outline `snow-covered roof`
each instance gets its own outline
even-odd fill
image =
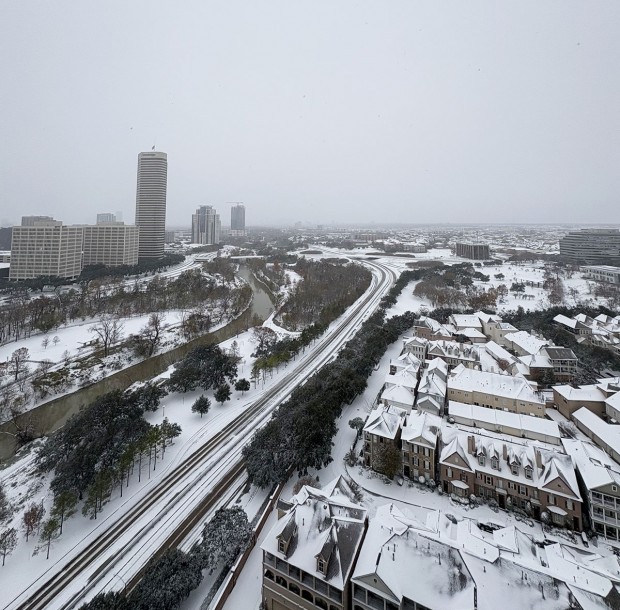
[[[343,491],[342,483],[332,483],[323,491],[305,485],[291,501],[292,507],[273,527],[267,535],[261,546],[263,550],[316,577],[343,591],[350,575],[357,552],[365,532],[366,510],[352,501]],[[317,559],[320,555],[327,562],[326,575],[317,570]],[[284,540],[287,546],[285,553],[280,552],[279,540]]]
[[[385,383],[387,387],[396,386],[403,386],[407,388],[415,389],[418,382],[417,369],[410,365],[402,369],[398,370],[393,374],[386,374]]]
[[[468,466],[470,471],[496,476],[518,483],[531,486],[579,501],[581,499],[573,465],[570,456],[555,450],[546,449],[543,443],[523,440],[509,440],[479,433],[474,434],[449,426],[444,422],[442,426],[442,441],[443,445],[440,455],[440,463],[444,463],[456,452]],[[559,490],[556,484],[551,491],[550,485],[559,479],[564,482],[569,491],[565,493]],[[526,478],[525,467],[532,468],[532,478]],[[517,474],[513,474],[511,466],[516,463],[519,467]],[[473,455],[469,450],[470,437],[473,442]],[[493,467],[492,457],[497,458],[497,468]],[[486,457],[483,464],[479,460],[480,455]]]
[[[396,403],[413,406],[415,398],[414,389],[399,385],[392,385],[384,390],[381,395],[381,400],[385,403]]]
[[[453,358],[475,362],[479,359],[478,348],[475,346],[467,344],[462,344],[455,341],[438,340],[429,342],[428,352],[429,360],[430,357]]]
[[[408,411],[392,405],[388,406],[380,406],[374,409],[369,415],[363,430],[365,432],[378,436],[391,439],[395,439],[398,432],[402,426]]]
[[[436,415],[426,412],[417,411],[408,415],[405,426],[403,427],[401,440],[410,442],[415,441],[419,444],[424,444],[431,448],[435,448],[438,434],[441,424],[441,418]]]
[[[604,402],[606,397],[599,387],[600,386],[592,384],[594,385],[586,385],[578,387],[575,387],[571,385],[562,385],[552,386],[552,389],[562,397],[568,401],[600,402]]]
[[[481,320],[478,315],[474,314],[452,314],[449,318],[450,323],[454,325],[458,330],[469,328],[476,329],[482,329],[482,324]]]
[[[474,607],[475,585],[465,565],[460,551],[425,534],[425,527],[416,527],[393,503],[378,508],[375,517],[371,520],[352,579],[370,590],[377,589],[375,583],[381,582],[382,587],[392,592],[393,601],[398,605],[405,597],[426,607],[458,610]],[[411,577],[417,574],[424,574],[423,578]]]
[[[616,452],[616,454],[620,454],[620,426],[607,423],[590,410],[585,407],[581,407],[572,414],[572,416],[579,426],[590,432],[599,439],[605,446],[606,451],[610,449]]]
[[[620,465],[615,462],[603,451],[592,443],[573,439],[562,439],[562,443],[568,455],[570,455],[586,486],[590,490],[611,484],[620,485]]]
[[[449,401],[449,415],[458,423],[477,426],[491,430],[510,428],[526,432],[533,432],[539,435],[543,435],[554,442],[559,442],[561,435],[556,422],[538,417],[509,412],[497,409],[491,409],[477,405],[460,403],[456,401]]]
[[[464,391],[476,391],[502,397],[545,405],[543,398],[535,392],[524,378],[481,371],[465,368],[462,364],[452,369],[448,379],[448,388]]]
[[[541,348],[549,344],[548,340],[542,340],[525,331],[519,331],[517,332],[505,334],[505,339],[530,354],[535,354],[539,352]]]

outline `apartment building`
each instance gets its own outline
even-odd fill
[[[22,217],[22,226],[14,226],[12,232],[11,259],[8,279],[15,280],[33,279],[39,277],[55,277],[71,279],[78,277],[81,273],[82,265],[83,228],[79,226],[67,226],[49,217]]]
[[[472,494],[497,501],[500,508],[515,506],[531,513],[534,518],[540,519],[544,512],[553,524],[570,528],[579,531],[583,530],[582,511],[582,501],[571,457],[554,449],[547,449],[530,441],[517,442],[489,433],[469,433],[446,425],[442,427],[442,446],[439,459],[440,478],[443,490],[459,498],[468,499]]]
[[[573,439],[562,439],[562,443],[566,452],[572,459],[577,472],[582,494],[585,500],[591,528],[598,534],[612,541],[620,541],[620,465],[612,460],[606,453],[592,443]]]
[[[220,217],[215,208],[211,206],[200,206],[192,216],[192,243],[211,245],[219,243],[221,238],[221,224]]]
[[[585,263],[589,265],[614,265],[620,263],[620,231],[616,229],[583,229],[570,232],[564,237],[559,240],[560,255],[576,263]]]
[[[137,226],[126,225],[121,222],[110,222],[102,221],[94,226],[83,226],[84,237],[83,244],[83,266],[99,264],[110,266],[136,265],[138,261],[139,243],[139,230]]]
[[[589,279],[593,279],[597,281],[615,284],[620,284],[620,267],[607,265],[600,265],[596,266],[586,266],[581,269],[585,272],[585,276]]]
[[[320,490],[305,485],[292,499],[287,510],[279,511],[279,519],[267,535],[261,546],[263,553],[263,574],[262,587],[263,607],[267,610],[297,609],[304,610],[347,610],[351,607],[350,594],[350,580],[362,543],[367,524],[367,511],[354,501],[351,490],[343,479],[339,478]]]
[[[423,477],[425,481],[436,481],[436,454],[438,437],[441,424],[441,417],[425,412],[417,411],[408,415],[401,433],[401,439],[403,470],[403,475],[416,481]]]
[[[398,370],[393,374],[386,375],[384,386],[380,399],[381,403],[387,406],[392,406],[400,408],[410,412],[413,408],[415,400],[415,394],[418,383],[418,373],[419,367],[413,365],[408,367]]]
[[[426,360],[426,356],[429,345],[429,339],[419,336],[409,337],[403,340],[403,354],[411,354],[420,361]]]
[[[573,413],[579,409],[584,407],[601,417],[605,414],[605,403],[606,395],[597,384],[591,384],[578,387],[570,385],[558,385],[552,387],[553,393],[553,402],[555,406],[562,415],[568,419],[570,419]]]
[[[535,392],[525,378],[468,369],[460,365],[449,374],[447,395],[449,400],[469,404],[504,410],[515,413],[540,417],[545,417],[545,400],[541,393]]]
[[[561,444],[561,434],[557,423],[551,420],[494,409],[451,401],[448,407],[449,422],[475,429],[482,429],[519,438],[535,440],[558,446]]]

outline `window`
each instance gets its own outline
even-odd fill
[[[323,574],[325,574],[325,563],[323,559],[319,558],[317,560],[317,571],[318,571]]]
[[[419,453],[419,449],[418,445],[414,445],[413,447],[413,451],[416,455],[417,454]]]
[[[286,551],[286,545],[284,540],[283,539],[279,539],[278,544],[278,548],[279,552],[284,554]]]
[[[478,461],[481,466],[484,466],[485,464],[485,456],[483,455],[479,455],[478,457]]]
[[[293,593],[299,596],[301,593],[300,589],[296,584],[291,582],[290,584],[289,582],[289,590]]]
[[[467,474],[463,473],[460,473],[460,477],[459,477],[462,482],[468,483],[468,478]]]
[[[313,597],[311,593],[304,589],[302,589],[301,595],[302,599],[304,599],[308,601],[313,602]]]
[[[532,479],[533,475],[532,467],[530,466],[526,466],[525,469],[525,477],[530,480]]]
[[[566,502],[566,508],[569,510],[573,510],[574,507],[573,502],[572,500],[567,499]]]
[[[430,454],[430,450],[428,448],[424,448],[423,450],[425,458],[426,456],[427,458]]]
[[[274,574],[270,570],[266,570],[265,575],[266,578],[272,580],[273,582],[274,578]]]
[[[511,466],[511,471],[514,476],[518,476],[519,472],[519,468],[518,464],[514,463]]]
[[[525,486],[521,485],[518,485],[518,493],[521,495],[527,495],[527,491]]]
[[[490,475],[485,475],[485,484],[489,485],[493,485],[493,477],[489,476]]]
[[[547,503],[551,505],[555,505],[556,504],[556,500],[555,497],[549,494],[547,494]]]
[[[276,583],[281,586],[285,588],[287,588],[287,581],[282,577],[278,575],[276,575],[275,578]]]
[[[429,470],[430,468],[430,462],[427,460],[425,460],[424,463],[424,468],[425,470]]]
[[[323,610],[328,610],[328,606],[326,601],[319,597],[315,597],[315,605]]]
[[[493,469],[499,470],[499,461],[497,457],[493,457],[492,459],[491,457],[491,465]]]
[[[447,474],[448,478],[452,478],[453,475],[452,470],[452,469],[448,467],[447,470]]]

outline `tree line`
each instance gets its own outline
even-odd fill
[[[124,592],[111,592],[98,594],[89,602],[81,606],[79,610],[172,610],[178,607],[201,582],[205,571],[211,573],[216,570],[225,575],[232,566],[237,558],[249,545],[253,535],[253,530],[243,509],[239,507],[219,509],[203,529],[202,539],[187,552],[176,549],[166,550],[162,555],[151,560],[145,568],[141,579],[133,590],[128,594]]]
[[[318,262],[300,259],[293,268],[303,279],[292,288],[289,297],[279,310],[278,316],[284,327],[293,330],[300,330],[316,322],[326,324],[340,315],[358,298],[363,294],[370,284],[372,275],[369,270],[358,264],[341,265],[322,261]]]
[[[391,304],[413,275],[409,273],[403,281],[394,286],[376,312],[364,322],[357,334],[344,347],[333,362],[325,365],[302,385],[295,389],[288,400],[279,406],[266,426],[256,432],[251,441],[243,450],[247,470],[252,483],[262,488],[286,480],[293,469],[304,475],[309,468],[321,468],[331,461],[332,440],[337,431],[336,422],[344,405],[352,402],[354,398],[365,390],[368,378],[389,345],[414,324],[415,315],[411,312],[385,319],[387,305]]]

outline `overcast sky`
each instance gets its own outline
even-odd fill
[[[94,222],[96,212],[123,210],[126,222],[134,218],[137,154],[154,146],[168,153],[168,225],[189,225],[196,206],[211,203],[221,212],[223,226],[230,224],[229,202],[245,202],[247,224],[359,222],[620,222],[620,1],[559,1],[315,0],[87,1],[1,0],[0,9],[0,220],[18,222],[21,214],[50,214],[68,223]]]

